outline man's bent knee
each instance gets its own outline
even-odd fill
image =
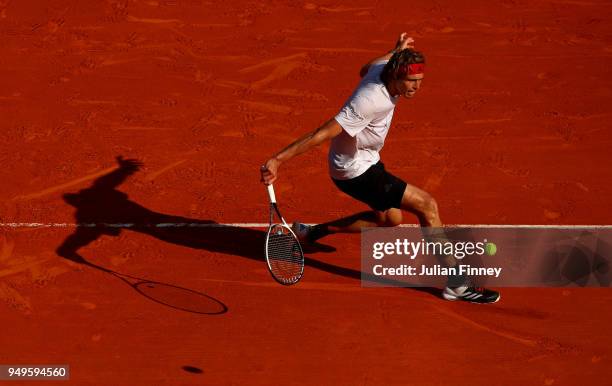
[[[392,227],[399,226],[402,222],[402,214],[400,209],[394,208],[392,208],[386,211],[386,222],[385,226]]]
[[[428,198],[426,202],[426,211],[427,213],[436,217],[439,215],[438,206],[437,202],[436,201],[432,196],[428,194]]]
[[[423,190],[413,186],[408,186],[405,191],[401,203],[402,209],[408,210],[414,212],[425,213],[425,212],[433,210],[437,208],[437,204],[431,195]]]
[[[429,225],[438,226],[439,220],[439,215],[437,202],[435,200],[431,195],[423,190],[413,186],[408,186],[402,199],[402,208],[411,212],[417,215],[423,225]]]
[[[402,214],[400,209],[395,208],[391,208],[385,211],[376,211],[376,220],[377,226],[382,227],[394,227],[400,225],[402,222]]]

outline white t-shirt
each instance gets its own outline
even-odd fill
[[[379,152],[382,148],[390,126],[396,102],[398,98],[390,96],[380,77],[383,68],[387,61],[380,61],[372,64],[354,92],[334,119],[343,127],[342,133],[332,139],[328,157],[330,174],[333,179],[344,180],[355,178],[362,174],[371,166],[377,163],[380,159]]]

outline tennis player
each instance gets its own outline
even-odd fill
[[[407,183],[385,170],[379,154],[389,130],[395,107],[402,97],[409,99],[414,97],[423,82],[425,59],[424,55],[414,49],[414,39],[402,33],[392,51],[365,64],[360,70],[361,82],[337,115],[315,130],[304,135],[267,160],[261,168],[261,180],[265,185],[275,183],[280,165],[298,155],[330,139],[329,170],[333,182],[344,193],[368,205],[372,210],[359,213],[333,221],[312,226],[308,226],[295,222],[293,228],[301,242],[313,242],[329,234],[360,232],[362,227],[395,226],[402,224],[402,209],[417,216],[422,227],[442,227],[437,204],[433,197],[425,191]],[[448,300],[463,300],[480,303],[492,303],[500,299],[498,292],[472,286],[466,277],[449,278],[449,283],[441,295]],[[447,262],[447,266],[455,266],[458,262],[452,256]]]

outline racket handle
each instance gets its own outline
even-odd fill
[[[270,184],[266,186],[268,187],[267,188],[269,197],[271,203],[275,204],[276,202],[275,192],[274,191],[273,186],[274,185]]]

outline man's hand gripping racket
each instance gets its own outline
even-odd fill
[[[280,212],[277,205],[273,184],[268,184],[267,188],[270,201],[270,223],[266,237],[265,246],[265,255],[269,271],[275,280],[284,285],[291,285],[296,283],[302,278],[304,269],[304,255],[300,244],[296,236],[292,230],[287,224]]]

